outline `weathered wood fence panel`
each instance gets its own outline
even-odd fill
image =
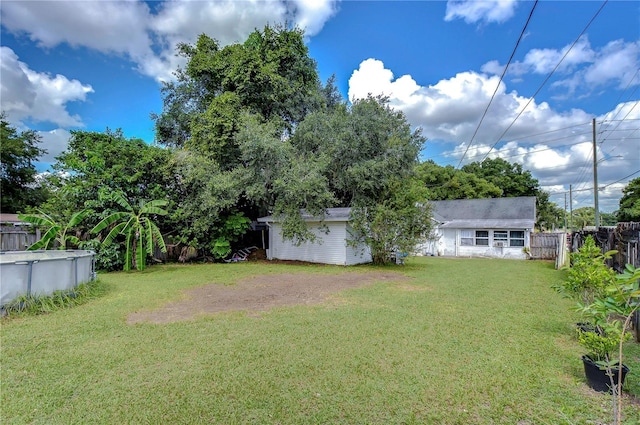
[[[555,233],[531,233],[530,248],[530,254],[532,259],[555,259],[558,254],[558,248],[561,234]]]
[[[622,271],[626,264],[631,264],[636,267],[640,266],[640,222],[630,222],[626,223],[620,223],[615,227],[601,227],[596,230],[583,230],[572,234],[571,252],[576,252],[583,244],[585,239],[590,235],[593,237],[596,243],[604,252],[614,250],[618,251],[609,262],[609,266],[618,271]]]
[[[39,240],[41,236],[41,233],[39,229],[33,229],[32,227],[24,226],[0,226],[0,250],[7,251],[20,251],[33,244]]]

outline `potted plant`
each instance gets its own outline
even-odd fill
[[[636,268],[628,264],[623,272],[617,275],[615,281],[606,287],[603,295],[595,298],[590,305],[582,305],[578,308],[596,327],[596,332],[579,331],[579,341],[590,353],[582,358],[585,363],[585,373],[587,373],[587,363],[593,363],[601,370],[605,371],[610,384],[608,388],[613,398],[613,407],[614,423],[618,425],[622,423],[622,399],[620,395],[625,376],[628,369],[622,363],[624,342],[631,338],[630,327],[632,319],[640,307],[640,268]],[[587,357],[590,362],[585,362],[584,357]],[[588,374],[587,376],[591,386],[591,381]]]
[[[619,380],[623,384],[629,369],[625,364],[620,367],[620,363],[614,354],[617,350],[621,338],[629,339],[622,335],[622,329],[619,322],[614,322],[597,325],[594,330],[588,330],[578,329],[578,341],[587,350],[587,354],[582,356],[585,374],[589,386],[596,391],[601,392],[612,392]],[[622,376],[618,379],[621,372]]]

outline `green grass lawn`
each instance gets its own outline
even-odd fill
[[[269,273],[342,273],[345,268],[255,263],[155,266],[141,273],[112,273],[99,275],[107,294],[80,306],[40,316],[3,320],[1,336],[1,423],[6,424],[212,424],[592,424],[612,422],[610,397],[591,391],[585,384],[580,356],[582,352],[573,332],[577,316],[570,309],[571,304],[549,288],[565,276],[545,262],[474,259],[415,258],[403,267],[383,268],[398,271],[413,279],[401,283],[385,282],[342,292],[327,303],[311,306],[292,306],[259,313],[228,312],[170,324],[126,324],[130,312],[158,308],[183,296],[181,290],[210,283],[232,285],[240,278]],[[628,344],[626,364],[633,368],[627,379],[624,415],[628,424],[640,419],[640,404],[633,398],[640,396],[640,344]],[[349,268],[352,273],[376,270],[372,265]]]

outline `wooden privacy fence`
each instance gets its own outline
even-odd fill
[[[564,266],[567,258],[566,241],[566,234],[562,233],[530,233],[530,252],[529,254],[532,259],[556,260],[556,268],[558,269]]]
[[[640,254],[639,250],[640,230],[640,222],[630,222],[626,223],[618,223],[616,227],[601,227],[596,230],[583,230],[572,234],[571,252],[576,252],[583,244],[587,236],[592,235],[597,245],[605,252],[613,250],[618,251],[607,264],[619,272],[623,270],[626,264],[631,264],[636,267],[640,267]]]
[[[36,242],[41,238],[41,233],[40,229],[35,229],[29,226],[0,226],[0,250],[5,251],[20,251],[25,249]]]

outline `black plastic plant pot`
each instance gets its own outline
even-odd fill
[[[576,326],[577,330],[584,332],[596,332],[596,326],[590,323],[586,323],[580,322],[575,324],[577,325]]]
[[[586,378],[589,386],[596,391],[601,392],[607,392],[611,393],[611,377],[607,375],[607,371],[602,369],[587,356],[582,356]],[[617,366],[612,369],[613,375],[613,381],[614,385],[617,384],[620,368]],[[630,369],[626,365],[622,365],[622,384],[624,384],[625,378]]]

